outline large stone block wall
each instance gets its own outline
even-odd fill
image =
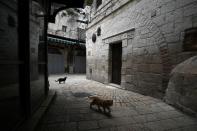
[[[87,78],[90,79],[105,83],[110,83],[110,48],[109,44],[115,43],[117,41],[122,41],[122,54],[121,87],[130,90],[135,91],[140,93],[157,97],[162,97],[168,84],[170,71],[172,70],[174,66],[195,54],[191,52],[183,52],[182,48],[184,36],[184,30],[193,27],[197,27],[197,0],[169,0],[165,1],[161,0],[125,0],[121,1],[109,1],[100,6],[94,14],[86,32],[87,42],[86,46],[87,50]],[[101,27],[101,36],[97,36],[97,39],[95,43],[92,42],[92,34],[96,32],[98,27]],[[133,37],[129,37],[129,33],[132,30]],[[126,36],[124,39],[124,33]]]
[[[44,90],[45,86],[45,77],[44,75],[45,65],[41,63],[44,63],[44,61],[41,61],[39,57],[45,57],[44,54],[43,54],[39,56],[42,52],[46,52],[43,50],[45,49],[40,47],[43,42],[40,42],[41,30],[43,30],[44,27],[39,24],[42,22],[44,22],[44,18],[41,17],[41,18],[36,17],[34,14],[39,14],[42,10],[39,4],[35,2],[32,2],[31,6],[30,19],[30,64],[30,76],[31,80],[30,85],[31,91],[31,109],[33,113],[39,106],[44,99],[45,94]]]
[[[17,2],[13,0],[9,0],[3,1],[1,0],[0,3],[0,80],[0,93],[1,91],[0,100],[0,108],[1,106],[0,113],[0,129],[6,131],[11,130],[22,120],[21,109],[19,93],[19,81],[18,77],[19,73],[19,68],[18,47],[18,43],[17,38],[18,40],[17,31],[18,24],[17,13]]]

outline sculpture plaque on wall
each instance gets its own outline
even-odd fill
[[[100,26],[97,30],[97,36],[100,36],[101,34],[101,30]]]
[[[94,42],[95,44],[96,40],[96,34],[93,34],[92,37],[92,42]]]

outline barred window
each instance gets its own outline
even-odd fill
[[[183,51],[197,51],[197,28],[189,28],[191,29],[187,29],[186,28],[185,33],[183,44]]]
[[[62,31],[65,32],[66,32],[67,28],[67,26],[62,26]]]

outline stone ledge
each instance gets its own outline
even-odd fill
[[[130,28],[132,29],[129,29],[125,31],[123,31],[117,34],[115,34],[111,36],[104,38],[103,39],[103,43],[107,44],[114,43],[114,42],[126,40],[131,39],[134,37],[135,28]]]

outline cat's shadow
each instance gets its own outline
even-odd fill
[[[93,108],[89,108],[94,111],[95,111],[95,112],[106,116],[110,118],[112,118],[112,116],[110,112],[105,112],[101,110]]]

